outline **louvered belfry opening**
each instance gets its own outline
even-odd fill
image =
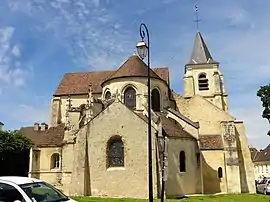
[[[200,74],[198,78],[198,82],[199,88],[200,91],[207,90],[209,90],[209,85],[208,80],[206,76],[206,74],[202,73],[204,74]]]

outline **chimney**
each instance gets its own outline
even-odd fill
[[[4,124],[1,122],[0,123],[0,132],[3,128]]]
[[[39,123],[34,123],[34,131],[38,131],[39,129]]]
[[[44,131],[48,129],[48,125],[47,124],[43,122],[42,124],[41,122],[41,131]]]

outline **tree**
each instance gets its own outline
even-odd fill
[[[257,96],[260,97],[262,104],[263,108],[264,108],[262,113],[262,117],[268,120],[268,121],[270,125],[270,84],[264,86],[260,86],[260,87],[257,92]],[[269,129],[268,134],[270,137],[270,131]]]
[[[30,148],[32,144],[31,140],[26,137],[19,132],[15,130],[16,131],[8,131],[0,130],[0,153],[8,153],[10,152],[15,153],[19,152],[18,153]]]
[[[0,176],[26,176],[28,175],[29,165],[29,154],[32,144],[31,140],[30,140],[19,132],[17,131],[6,131],[0,130]]]

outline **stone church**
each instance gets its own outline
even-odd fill
[[[33,140],[33,146],[30,152],[29,176],[42,179],[54,185],[69,195],[83,195],[117,197],[129,197],[148,198],[148,145],[147,76],[148,66],[134,53],[117,70],[68,73],[64,75],[51,99],[49,124],[43,123],[35,123],[33,127],[21,127],[21,132]],[[176,197],[181,195],[202,194],[255,192],[254,172],[243,122],[229,114],[228,95],[225,90],[224,77],[219,68],[219,63],[213,59],[200,32],[195,37],[193,48],[190,59],[184,67],[184,91],[183,95],[173,92],[170,86],[169,67],[150,69],[151,83],[151,109],[153,174],[154,196],[159,197],[161,189],[161,183],[163,163],[162,158],[166,154],[165,173],[166,184],[165,193],[166,197]]]

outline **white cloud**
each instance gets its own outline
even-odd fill
[[[18,57],[20,56],[20,51],[18,45],[16,45],[12,47],[12,37],[15,31],[15,28],[11,27],[0,28],[0,85],[1,83],[0,88],[2,88],[5,86],[12,86],[19,87],[25,84],[25,79],[30,75],[28,74],[32,71],[28,68],[24,67],[24,69],[18,65],[19,61],[14,58],[14,54],[17,58]]]
[[[15,45],[14,47],[13,45],[12,53],[15,55],[13,56],[20,57],[21,54],[20,51],[19,45]]]
[[[21,6],[22,2],[18,0],[14,0],[8,5],[12,11],[23,12],[28,15],[34,17],[36,16],[37,26],[33,28],[40,32],[47,33],[49,37],[54,37],[57,42],[66,46],[68,51],[75,60],[80,67],[95,68],[109,68],[103,66],[104,61],[114,61],[113,63],[119,63],[119,56],[126,55],[127,50],[131,53],[129,42],[134,40],[129,40],[130,34],[123,32],[126,32],[122,27],[120,19],[116,17],[117,14],[112,12],[101,5],[101,0],[79,0],[75,1],[57,0],[51,1],[49,2],[41,0],[24,0],[24,6]],[[136,42],[134,41],[134,45],[132,44],[134,47]],[[95,65],[91,62],[94,61]]]

